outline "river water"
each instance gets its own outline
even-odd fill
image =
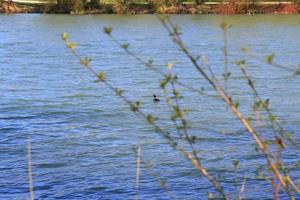
[[[0,15],[0,192],[0,199],[28,199],[27,147],[29,135],[32,139],[32,154],[33,182],[36,199],[133,199],[135,194],[136,156],[135,148],[140,143],[142,159],[139,195],[139,199],[207,199],[209,191],[217,195],[210,183],[194,169],[191,163],[170,147],[163,138],[141,119],[130,112],[127,105],[102,84],[95,83],[95,78],[85,69],[79,65],[77,60],[64,45],[60,37],[61,32],[68,32],[71,41],[78,43],[77,52],[83,56],[89,56],[93,59],[92,66],[97,70],[105,71],[107,80],[115,86],[123,89],[126,97],[133,101],[141,100],[143,111],[157,116],[159,125],[176,135],[174,125],[170,120],[170,108],[163,99],[167,95],[159,88],[160,75],[149,70],[127,54],[102,32],[104,26],[113,26],[113,35],[122,43],[130,43],[129,49],[145,60],[153,59],[156,69],[167,72],[167,63],[173,63],[173,73],[178,74],[180,80],[192,87],[205,90],[206,95],[201,95],[180,86],[176,87],[184,97],[180,102],[181,106],[190,110],[187,116],[190,128],[189,134],[197,136],[196,147],[203,164],[211,174],[220,180],[226,192],[232,197],[241,190],[241,185],[245,182],[244,198],[253,199],[272,199],[272,189],[269,183],[257,174],[257,168],[266,164],[265,160],[256,150],[252,139],[212,90],[168,36],[166,31],[155,16],[89,15],[83,16],[22,14],[20,15]],[[287,131],[294,132],[294,136],[299,144],[300,116],[300,78],[293,75],[293,72],[269,65],[264,62],[266,56],[275,53],[274,61],[295,70],[300,62],[300,15],[283,16],[279,15],[233,16],[228,17],[211,15],[173,15],[171,20],[180,25],[183,39],[194,55],[205,55],[215,73],[222,80],[224,69],[224,56],[222,50],[224,39],[220,25],[223,19],[233,26],[228,30],[228,68],[232,75],[226,85],[229,92],[235,100],[239,100],[240,108],[247,117],[251,112],[251,104],[254,98],[239,70],[233,62],[237,59],[246,59],[248,72],[255,81],[258,91],[265,99],[269,97],[272,110],[279,118]],[[292,169],[292,176],[299,185],[299,169],[295,168],[295,164],[300,158],[299,152],[290,145],[283,153],[283,158]],[[272,139],[274,135],[269,123],[259,120],[255,124],[264,138]],[[162,101],[157,104],[152,103],[152,93],[158,94]],[[256,57],[249,56],[239,50],[247,47]],[[235,160],[239,160],[239,166],[236,170],[231,163]],[[268,174],[264,166],[262,172]],[[288,198],[282,193],[282,199]]]

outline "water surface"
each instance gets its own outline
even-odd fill
[[[68,32],[71,40],[79,43],[78,52],[82,55],[90,55],[93,59],[92,63],[96,70],[105,70],[108,81],[123,89],[130,100],[141,100],[143,110],[159,117],[159,125],[175,133],[175,128],[169,119],[170,110],[166,103],[153,104],[151,95],[156,92],[162,99],[165,95],[159,86],[160,76],[149,70],[126,54],[102,32],[103,27],[112,25],[114,36],[123,43],[130,43],[130,49],[146,60],[153,59],[157,69],[167,72],[166,64],[170,62],[174,64],[174,71],[182,81],[196,88],[204,88],[209,94],[216,95],[168,37],[168,35],[155,16],[147,15],[136,16],[100,15],[71,16],[67,15],[0,15],[0,186],[0,199],[28,199],[27,156],[27,138],[32,136],[34,187],[37,199],[132,199],[135,192],[135,179],[136,145],[141,144],[143,161],[151,163],[152,167],[143,164],[141,170],[140,199],[206,199],[208,191],[215,192],[208,181],[195,170],[189,162],[171,148],[150,126],[130,112],[126,105],[102,84],[96,84],[93,77],[84,69],[65,47],[60,37],[61,32]],[[295,69],[300,62],[300,15],[283,16],[279,15],[237,16],[226,17],[210,15],[173,16],[171,18],[182,27],[184,41],[195,55],[206,55],[215,73],[220,77],[223,72],[224,57],[221,49],[223,45],[223,33],[219,26],[223,19],[234,26],[228,32],[229,69],[232,73],[232,78],[228,83],[229,92],[240,101],[240,107],[247,117],[250,113],[253,96],[233,62],[237,59],[247,59],[247,69],[256,82],[258,90],[265,98],[270,98],[273,111],[283,122],[284,127],[289,131],[294,131],[299,142],[300,116],[300,79],[294,76],[291,72],[273,67],[242,53],[239,49],[247,47],[262,58],[275,52],[275,61]],[[250,199],[272,199],[271,187],[263,179],[255,180],[256,168],[265,162],[255,150],[252,140],[237,121],[224,106],[224,102],[177,87],[184,97],[180,102],[182,106],[191,109],[188,118],[191,129],[189,133],[200,138],[197,142],[197,149],[204,165],[210,173],[220,179],[227,193],[233,193],[239,190],[244,177],[248,177],[244,196]],[[291,150],[284,152],[284,158],[289,164],[299,160],[299,152]],[[268,127],[261,129],[265,137],[272,138],[272,130]],[[232,160],[240,160],[240,168],[235,171],[232,165]],[[161,185],[161,181],[166,181],[169,194]],[[292,173],[299,179],[299,170]]]

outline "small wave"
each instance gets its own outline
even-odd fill
[[[87,98],[96,97],[101,97],[96,95],[90,94],[76,93],[78,94],[74,94],[66,96],[61,96],[61,98],[69,98],[67,99],[74,98],[86,98],[89,97]]]
[[[103,186],[97,186],[89,188],[89,190],[94,191],[99,191],[107,189],[107,187]]]
[[[16,116],[4,117],[0,117],[0,120],[13,120],[28,119],[32,119],[38,117],[34,115],[29,115],[27,116]]]
[[[35,166],[38,168],[57,168],[62,167],[66,165],[65,163],[44,163],[40,164],[36,164]]]

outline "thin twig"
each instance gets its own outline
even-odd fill
[[[245,189],[247,178],[248,177],[244,177],[244,180],[240,190],[239,200],[242,200],[243,198],[243,194],[244,196]]]
[[[221,26],[223,30],[223,35],[224,45],[223,49],[224,59],[224,73],[223,75],[225,84],[224,82],[224,90],[227,90],[228,79],[230,75],[228,69],[228,30],[229,26],[228,25],[224,20],[221,25]]]
[[[265,63],[266,61],[266,59],[262,58],[257,54],[254,53],[247,49],[242,49],[242,53],[243,52],[250,57],[251,57],[257,60]],[[295,70],[291,68],[281,64],[277,63],[273,61],[272,62],[268,62],[266,63],[274,67],[285,70],[291,72],[295,72]]]
[[[242,114],[237,107],[233,101],[230,96],[227,95],[222,86],[209,77],[202,67],[198,63],[194,57],[189,51],[184,44],[176,27],[172,23],[168,16],[164,18],[160,17],[160,20],[162,24],[166,29],[169,33],[173,40],[178,46],[181,51],[184,52],[194,66],[199,72],[207,81],[230,108],[234,115],[240,120],[242,124],[250,134],[254,140],[257,146],[265,157],[270,168],[274,174],[278,179],[284,188],[287,193],[288,191],[288,184],[280,172],[277,166],[273,161],[272,157],[271,157],[267,146],[264,141],[260,138],[258,134],[254,128],[251,124]],[[294,190],[298,192],[299,190],[295,185],[290,183]]]
[[[137,152],[136,167],[136,185],[135,198],[133,199],[138,200],[139,187],[140,183],[140,170],[141,154],[141,147],[139,144],[137,147]]]
[[[274,117],[274,115],[271,110],[268,104],[264,101],[263,100],[261,96],[256,89],[254,85],[254,83],[251,79],[244,65],[245,64],[238,64],[239,67],[244,77],[248,82],[248,84],[253,92],[256,98],[262,103],[263,107],[267,113],[269,118],[273,120],[270,120],[272,124],[272,127],[277,127],[279,134],[293,145],[296,149],[300,150],[300,145],[298,144],[289,136],[281,125],[277,117]]]
[[[111,34],[105,34],[109,36],[112,41],[122,49],[126,52],[125,53],[135,59],[136,61],[145,66],[150,70],[160,75],[165,78],[167,77],[167,74],[164,73],[156,68],[152,60],[146,61],[142,58],[137,55],[132,51],[129,48],[129,46],[125,45],[120,42]],[[201,95],[205,95],[212,98],[217,99],[214,95],[206,94],[203,90],[195,88],[179,80],[177,80],[177,84],[190,91],[197,93]]]
[[[116,95],[120,97],[124,102],[132,108],[134,108],[133,112],[139,117],[143,119],[148,123],[154,127],[157,133],[158,133],[164,138],[165,138],[168,144],[177,151],[181,153],[186,159],[190,160],[194,167],[210,181],[216,189],[223,197],[224,199],[229,200],[229,198],[224,191],[223,187],[221,185],[214,177],[210,175],[207,171],[195,158],[191,153],[185,151],[185,150],[178,146],[178,143],[173,140],[169,131],[163,129],[154,121],[156,120],[150,120],[148,115],[140,110],[133,102],[128,99],[121,93],[116,93]],[[82,59],[79,54],[77,54],[75,50],[74,45],[69,43],[66,36],[63,36],[64,44],[65,42],[66,47],[70,49],[71,53],[78,59],[79,63],[83,66],[89,71],[101,82],[114,92],[116,92],[118,88],[116,88],[107,81],[104,79],[99,77],[98,73],[90,66],[89,62],[81,62]]]
[[[32,167],[32,155],[31,148],[32,150],[31,140],[31,136],[29,136],[28,139],[27,151],[28,163],[28,174],[29,184],[29,188],[30,200],[34,200],[35,199],[34,195],[33,184]]]
[[[187,124],[187,121],[184,116],[184,114],[180,114],[180,118],[181,124],[183,128],[184,135],[189,144],[192,151],[194,158],[198,161],[196,162],[200,163],[200,160],[196,150],[193,143],[195,142],[191,139],[191,138],[188,132],[186,122]],[[172,76],[171,80],[171,84],[173,93],[175,100],[176,105],[180,113],[182,113],[183,112],[179,102],[179,99],[177,94],[176,85],[175,87],[176,80],[173,78],[171,70],[169,71],[171,78]]]
[[[149,175],[153,177],[155,180],[160,182],[160,187],[162,187],[165,191],[167,195],[168,197],[169,195],[169,198],[174,200],[175,199],[182,199],[177,197],[176,196],[172,191],[171,191],[167,185],[166,180],[163,180],[160,176],[159,174],[155,173],[152,167],[152,164],[147,164],[151,162],[147,161],[145,161],[141,156],[141,162],[147,171]]]

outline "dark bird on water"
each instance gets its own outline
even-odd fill
[[[155,95],[157,94],[153,94],[153,101],[155,102],[159,102],[161,100]]]

